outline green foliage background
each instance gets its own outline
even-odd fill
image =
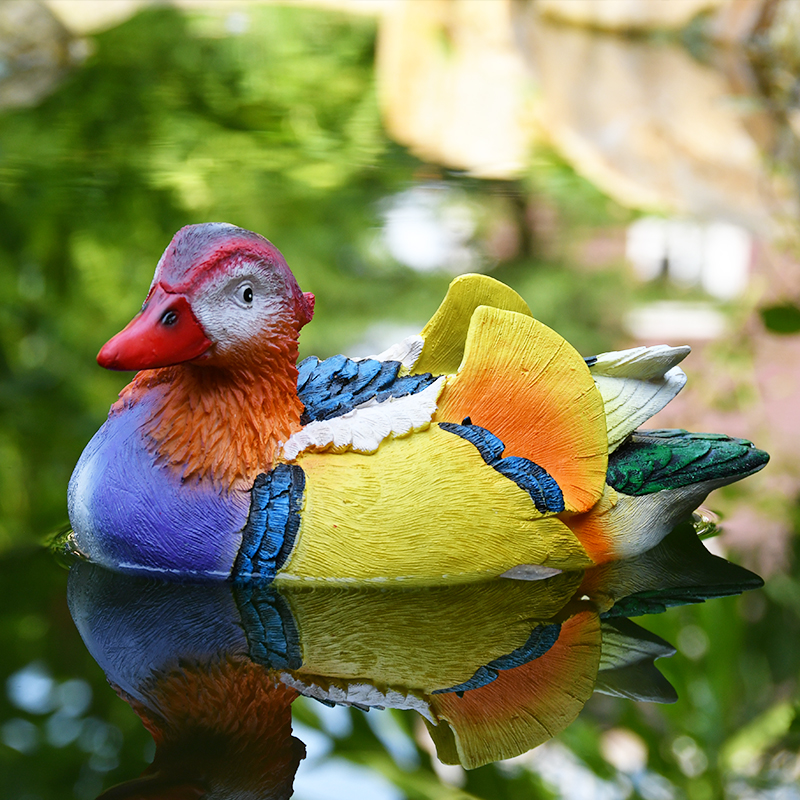
[[[66,574],[29,548],[66,522],[66,487],[73,465],[128,376],[102,372],[93,360],[100,345],[136,313],[159,255],[180,225],[211,220],[224,220],[264,233],[280,247],[303,288],[317,295],[317,316],[302,337],[303,354],[331,355],[357,343],[371,325],[387,322],[418,329],[434,311],[449,282],[448,274],[415,272],[395,262],[377,244],[383,200],[432,172],[388,139],[381,127],[374,85],[375,22],[302,8],[252,7],[246,33],[227,36],[220,17],[155,7],[92,39],[94,53],[35,108],[5,112],[0,119],[0,510],[2,678],[38,660],[58,682],[79,676],[93,688],[87,716],[113,728],[113,758],[98,761],[88,739],[59,747],[47,742],[48,715],[22,713],[1,696],[0,719],[24,718],[40,731],[41,746],[27,754],[0,744],[0,783],[8,800],[87,797],[145,768],[148,737],[131,711],[112,694],[75,634],[64,603]],[[658,709],[604,697],[591,702],[581,719],[559,738],[607,796],[709,798],[746,795],[753,788],[787,784],[787,753],[797,753],[797,648],[786,646],[800,634],[800,582],[788,572],[757,595],[677,610],[646,624],[682,650],[663,670],[680,692],[680,704]],[[619,320],[636,293],[622,268],[575,271],[567,250],[544,250],[534,241],[500,264],[485,247],[484,266],[522,293],[538,317],[558,330],[587,355],[622,344]],[[413,716],[394,715],[417,756],[415,768],[403,767],[380,743],[360,712],[354,710],[350,734],[331,738],[332,754],[382,773],[407,799],[479,797],[494,800],[555,796],[559,793],[528,768],[492,765],[470,773],[462,790],[442,782],[413,738]],[[599,225],[622,224],[628,217],[550,152],[533,158],[529,181],[499,185],[436,172],[437,179],[461,191],[488,224],[499,216],[519,222],[515,198],[533,198],[559,213],[565,240],[579,241]],[[600,734],[614,725],[637,732],[649,750],[647,775],[623,775],[602,758]],[[313,706],[300,706],[297,719],[322,730]],[[754,775],[736,772],[748,753],[762,756]],[[797,330],[790,311],[773,324]]]

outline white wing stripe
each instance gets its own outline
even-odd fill
[[[350,450],[362,453],[373,453],[388,436],[398,437],[427,428],[437,408],[438,398],[446,379],[443,375],[424,390],[398,398],[389,398],[379,403],[373,399],[356,407],[345,414],[329,420],[313,421],[291,436],[283,446],[282,456],[291,462],[304,450],[332,450],[339,452]]]

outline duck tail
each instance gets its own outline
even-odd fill
[[[693,433],[678,429],[636,431],[610,456],[604,495],[598,504],[587,513],[565,517],[565,521],[596,563],[634,556],[656,546],[679,522],[686,521],[712,490],[734,482],[762,469],[769,460],[768,454],[758,449],[749,441],[719,434]]]

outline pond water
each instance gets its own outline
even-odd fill
[[[505,580],[418,590],[313,589],[275,590],[257,583],[193,585],[122,576],[84,562],[72,563],[69,573],[45,551],[23,552],[3,560],[3,591],[10,610],[3,619],[7,711],[2,729],[8,796],[56,796],[95,797],[103,786],[120,784],[109,796],[238,796],[244,791],[260,797],[307,796],[401,796],[389,780],[436,785],[427,750],[452,767],[475,769],[522,754],[549,740],[572,722],[593,693],[651,703],[674,703],[676,691],[654,666],[654,660],[675,653],[671,645],[626,618],[760,587],[759,577],[706,552],[693,527],[685,524],[641,557],[534,582]],[[371,711],[369,731],[386,750],[382,769],[372,776],[330,756],[340,740],[370,750],[353,717]],[[140,717],[157,746],[115,696],[114,691]],[[371,724],[377,714],[396,716]]]
[[[790,36],[769,30],[748,51],[713,47],[698,22],[678,34],[626,38],[543,21],[523,10],[512,20],[447,15],[433,0],[406,25],[309,8],[252,6],[245,12],[148,8],[99,32],[68,31],[40,3],[8,2],[0,10],[0,519],[0,784],[9,799],[93,798],[117,784],[129,785],[108,797],[198,797],[202,780],[222,796],[282,797],[315,798],[744,797],[797,797],[800,582],[794,557],[796,537],[799,284],[796,258],[797,76]],[[568,573],[540,582],[406,593],[275,593],[225,586],[208,589],[160,585],[98,573],[82,562],[70,573],[39,544],[66,523],[66,485],[75,462],[129,377],[97,368],[96,351],[139,308],[161,251],[182,224],[227,220],[268,236],[281,249],[303,289],[315,292],[318,311],[301,338],[301,355],[369,354],[420,330],[459,271],[489,272],[522,294],[533,312],[586,355],[660,341],[693,345],[687,389],[653,423],[746,436],[774,455],[768,470],[708,500],[720,514],[722,535],[699,542],[679,530],[650,561],[620,572]],[[501,720],[454,720],[453,703],[495,692],[514,697]],[[497,88],[531,83],[543,137],[515,125],[526,116]],[[579,634],[589,637],[587,660],[548,668]],[[504,750],[503,734],[519,716],[532,724]],[[722,555],[767,577],[764,590],[753,577],[714,557]],[[152,761],[160,777],[131,785]],[[410,49],[402,31],[429,31]],[[243,785],[226,783],[238,757]],[[607,617],[609,591],[618,604],[623,616]],[[559,701],[542,707],[542,681]],[[190,691],[209,700],[182,707]],[[638,621],[649,635],[626,620],[676,606]],[[619,653],[643,655],[632,669]],[[472,47],[477,29],[492,45]],[[433,86],[469,88],[426,95]]]

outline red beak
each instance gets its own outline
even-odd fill
[[[154,288],[141,311],[127,326],[104,345],[97,356],[98,363],[107,369],[120,370],[138,370],[169,366],[195,359],[207,351],[212,344],[194,315],[188,301],[184,295],[168,291],[159,283]]]

